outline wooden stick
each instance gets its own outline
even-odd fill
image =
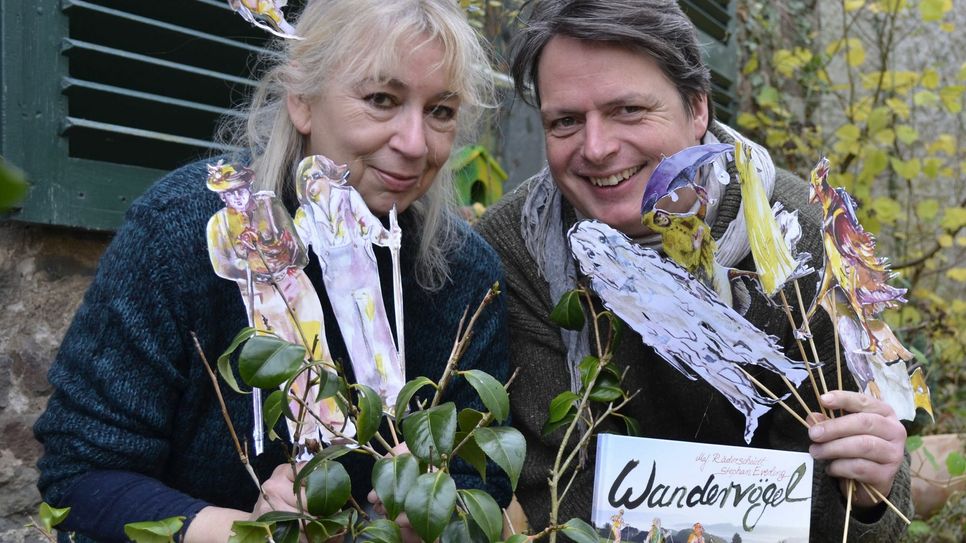
[[[759,381],[743,368],[742,368],[736,364],[735,367],[737,368],[757,386],[770,397],[777,402],[797,420],[807,428],[809,427],[809,424],[776,395],[768,389],[768,387]]]
[[[904,521],[907,525],[911,524],[911,520],[906,517],[900,510],[877,489],[865,483],[860,483],[866,491],[870,493],[874,497],[879,499],[884,503]]]
[[[820,393],[818,385],[813,372],[807,355],[803,345],[800,339],[796,337],[795,339],[800,351],[802,359],[806,367],[818,407],[820,412],[827,415],[819,399]],[[786,315],[793,330],[797,330],[791,311],[790,305],[785,295],[783,290],[779,290],[779,294],[781,298]],[[816,355],[815,363],[819,362]],[[803,321],[807,322],[804,318],[804,311],[803,314]],[[807,412],[812,410],[806,407]]]
[[[797,278],[794,283],[799,309],[803,317],[803,324],[808,338],[808,342],[814,358],[815,363],[820,363],[820,358],[811,332],[809,323],[807,317],[807,310],[804,305],[799,285]],[[824,373],[821,371],[817,371],[822,387],[822,393],[828,393],[828,388],[824,378]]]
[[[847,542],[849,523],[850,525],[850,517],[852,506],[852,500],[855,488],[855,483],[852,479],[848,481],[847,499],[845,516],[845,520],[842,538],[843,543]]]

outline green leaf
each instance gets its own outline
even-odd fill
[[[946,11],[951,8],[951,1],[948,8],[947,6],[946,8],[947,0],[921,0],[919,7],[920,14],[923,22],[934,22],[942,20]]]
[[[28,185],[21,171],[12,167],[6,162],[0,159],[0,213],[7,211],[21,202],[26,195],[28,189]]]
[[[585,356],[580,362],[578,367],[581,379],[582,387],[586,388],[592,380],[595,380],[600,370],[600,362],[598,357],[592,356]]]
[[[467,489],[457,491],[462,498],[470,516],[485,534],[490,542],[499,540],[502,533],[503,523],[500,507],[490,495],[484,491],[476,489]]]
[[[325,462],[330,460],[334,460],[355,450],[344,444],[338,444],[324,448],[313,456],[298,472],[294,477],[293,492],[301,488],[305,479]]]
[[[910,536],[919,537],[925,537],[931,534],[932,530],[929,525],[925,522],[921,520],[913,520],[911,524],[908,527],[907,531]]]
[[[358,405],[359,413],[356,421],[357,435],[356,439],[361,443],[366,443],[378,432],[382,418],[383,410],[383,403],[381,397],[371,388],[365,385],[359,384],[354,384],[350,386],[358,391]]]
[[[486,457],[483,451],[472,438],[465,442],[463,441],[469,433],[468,431],[457,431],[455,438],[455,443],[462,444],[455,452],[456,456],[461,458],[474,467],[484,481],[486,480]]]
[[[259,336],[251,337],[245,344],[239,358],[239,374],[246,383],[255,387],[267,389],[275,388],[296,374],[304,362],[306,352],[304,347],[292,344],[272,336]]]
[[[497,427],[495,428],[482,428],[477,430],[474,436],[477,443],[487,456],[505,471],[510,479],[511,487],[515,490],[525,457],[526,443],[522,434],[516,429],[509,427]]]
[[[585,522],[577,518],[573,518],[566,522],[560,531],[577,543],[599,543],[600,539],[595,529]]]
[[[217,367],[220,376],[232,390],[238,393],[245,394],[249,393],[240,389],[231,368],[230,357],[240,345],[255,335],[257,332],[253,327],[245,327],[237,334],[228,347],[217,360]]]
[[[456,486],[449,474],[443,471],[423,474],[418,477],[413,487],[406,497],[404,509],[414,530],[425,541],[434,541],[442,533],[454,511],[456,500]]]
[[[374,543],[402,543],[402,536],[399,526],[394,522],[384,519],[377,519],[366,525],[360,532],[363,541],[368,541]]]
[[[490,539],[483,533],[477,525],[464,515],[460,515],[450,521],[439,538],[439,543],[486,543],[497,540]]]
[[[946,459],[945,462],[947,470],[952,477],[957,477],[962,475],[966,470],[966,458],[961,453],[954,451],[949,454]]]
[[[514,534],[507,539],[506,539],[504,543],[525,543],[529,541],[529,537],[524,534]]]
[[[441,455],[451,453],[454,444],[456,428],[456,407],[451,401],[426,410],[410,413],[403,421],[403,432],[411,452],[419,459],[433,465],[434,458],[438,463]]]
[[[325,367],[320,363],[315,365],[316,369],[312,375],[318,379],[318,393],[317,400],[322,400],[336,395],[340,388],[341,382],[338,376],[330,369]]]
[[[501,383],[489,374],[480,370],[469,370],[458,373],[466,378],[479,395],[484,405],[496,420],[500,422],[505,421],[509,414],[509,396]]]
[[[45,531],[49,533],[53,528],[62,523],[69,513],[71,509],[70,507],[64,508],[55,508],[51,506],[46,502],[42,502],[39,507],[39,515],[40,521]]]
[[[559,326],[566,329],[578,331],[582,329],[584,325],[584,315],[582,305],[580,299],[580,291],[575,289],[564,294],[550,314],[550,320]]]
[[[270,511],[263,514],[256,520],[259,522],[272,524],[282,522],[305,520],[312,518],[305,514],[292,511]]]
[[[287,521],[278,521],[274,523],[274,527],[272,531],[272,537],[275,543],[298,543],[301,535],[301,524],[296,520],[289,520]]]
[[[397,396],[395,408],[396,413],[396,421],[402,421],[409,407],[409,403],[416,392],[423,387],[428,385],[437,388],[437,384],[424,376],[420,376],[411,380],[404,385]]]
[[[618,414],[624,421],[626,427],[627,435],[632,436],[640,436],[642,435],[639,423],[635,418],[626,415]]]
[[[136,543],[167,543],[174,540],[174,535],[180,531],[183,525],[184,516],[177,516],[155,521],[137,522],[125,524],[124,529],[125,534],[128,538]]]
[[[348,473],[341,463],[328,460],[325,461],[307,477],[306,492],[307,510],[312,514],[318,516],[327,516],[338,512],[345,504],[351,492],[351,483]]]
[[[383,458],[375,462],[371,478],[372,485],[383,504],[386,510],[388,519],[394,520],[403,509],[406,497],[419,475],[419,467],[416,458],[411,454],[400,454],[400,455]]]
[[[564,391],[555,397],[550,404],[547,422],[548,424],[560,421],[572,411],[576,402],[580,399],[579,395],[571,391]]]
[[[326,543],[331,539],[345,533],[346,529],[345,523],[338,520],[328,519],[320,519],[308,523],[306,526],[306,535],[310,543]]]
[[[606,371],[599,376],[591,393],[588,398],[593,401],[606,403],[614,401],[622,397],[624,393],[620,387],[619,379],[613,375],[610,371]]]
[[[458,426],[461,431],[468,432],[474,429],[480,422],[484,418],[484,414],[474,409],[468,408],[463,408],[458,415]]]
[[[288,404],[286,400],[286,394],[281,390],[275,390],[264,399],[263,406],[263,418],[265,426],[268,428],[270,439],[278,439],[279,437],[274,431],[274,426],[285,411],[289,417],[294,418],[288,408]]]
[[[229,543],[263,543],[270,540],[272,536],[272,526],[270,523],[257,521],[235,521],[232,525],[232,534],[229,539]]]
[[[922,447],[924,442],[922,436],[918,435],[912,435],[907,438],[906,444],[906,448],[907,452],[911,453],[918,449]]]
[[[541,433],[543,436],[547,436],[558,430],[560,428],[568,426],[576,417],[576,413],[575,411],[568,414],[561,420],[553,422],[546,422],[541,429]]]

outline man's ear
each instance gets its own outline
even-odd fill
[[[291,122],[298,132],[304,136],[309,136],[311,132],[311,121],[312,117],[310,104],[300,95],[288,94],[286,98],[286,105]]]
[[[692,123],[696,144],[699,144],[707,131],[709,124],[708,96],[704,94],[700,94],[691,99],[692,119]]]

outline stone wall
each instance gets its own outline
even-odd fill
[[[40,499],[36,486],[38,474],[35,465],[43,447],[33,439],[32,425],[44,408],[51,389],[45,377],[68,325],[92,278],[98,260],[109,240],[109,234],[0,221],[0,326],[0,542],[40,541],[39,535],[24,527],[30,514],[35,516]]]

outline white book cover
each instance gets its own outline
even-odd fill
[[[597,454],[591,523],[607,541],[641,541],[661,543],[807,543],[809,536],[813,459],[806,453],[675,441],[602,434],[597,438]]]

